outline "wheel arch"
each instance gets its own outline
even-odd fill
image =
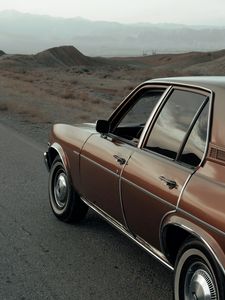
[[[56,143],[54,143],[49,147],[48,152],[48,158],[49,166],[51,167],[52,164],[57,155],[59,156],[67,172],[69,169],[69,163],[66,154],[60,144]]]
[[[174,266],[175,264],[176,258],[180,248],[185,242],[188,239],[192,237],[196,240],[201,241],[212,256],[218,264],[222,272],[225,276],[225,255],[223,251],[217,241],[207,232],[201,227],[195,224],[184,218],[180,217],[176,215],[168,215],[164,221],[161,227],[161,245],[163,252],[167,258],[170,263]]]

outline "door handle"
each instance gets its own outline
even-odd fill
[[[175,189],[173,188],[177,189],[178,186],[176,182],[176,181],[169,179],[163,176],[160,176],[159,179],[164,182],[166,183],[166,184],[169,188],[170,189]]]
[[[117,155],[113,155],[113,156],[120,165],[122,165],[126,163],[126,160],[124,158],[120,157]]]

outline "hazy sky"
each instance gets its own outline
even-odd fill
[[[225,25],[225,0],[142,0],[61,0],[63,1],[55,0],[0,0],[0,10],[13,9],[24,12],[28,12],[38,14],[46,14],[54,16],[71,17],[79,16],[93,20],[98,20],[115,21],[127,23],[140,22],[163,23],[175,23],[201,25]]]

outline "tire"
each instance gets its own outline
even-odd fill
[[[217,263],[201,241],[190,239],[181,247],[178,254],[175,266],[174,287],[174,296],[175,300],[208,299],[221,300],[225,300],[224,277],[222,272]]]
[[[60,158],[57,156],[53,162],[50,170],[49,177],[48,192],[49,190],[49,199],[52,210],[56,217],[62,221],[69,223],[77,223],[81,221],[85,216],[88,210],[88,206],[81,200],[79,195],[73,188],[71,184],[70,177],[65,168]]]

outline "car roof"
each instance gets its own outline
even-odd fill
[[[225,76],[191,76],[187,77],[177,77],[159,78],[146,81],[146,83],[156,83],[182,84],[198,86],[208,89],[213,90],[219,88],[224,88],[225,90]]]

